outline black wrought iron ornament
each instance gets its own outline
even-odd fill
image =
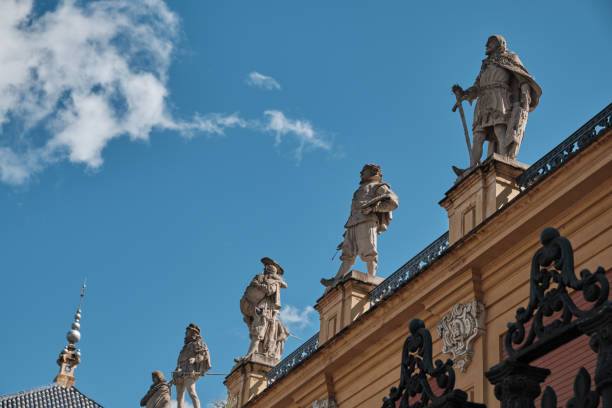
[[[505,348],[509,355],[513,356],[531,345],[537,340],[542,340],[554,336],[562,327],[570,324],[574,318],[584,318],[597,313],[598,308],[608,301],[609,291],[609,283],[605,275],[604,269],[600,266],[594,274],[585,269],[580,272],[580,279],[575,276],[573,251],[570,242],[554,228],[547,228],[542,231],[540,239],[543,246],[533,256],[531,266],[530,291],[530,298],[527,308],[520,307],[516,313],[516,322],[507,324],[509,329],[505,339]],[[587,302],[591,303],[591,307],[587,309],[580,309],[568,294],[568,288],[580,291]],[[543,323],[545,319],[551,316],[555,313],[560,313],[560,317],[547,324]],[[530,320],[532,324],[527,337],[525,326]]]
[[[413,319],[409,324],[410,336],[405,340],[402,351],[401,370],[399,386],[391,388],[389,396],[383,398],[382,408],[396,408],[398,400],[400,408],[451,407],[463,407],[484,408],[484,405],[467,402],[467,395],[464,391],[454,389],[455,381],[455,374],[453,368],[453,360],[447,359],[444,363],[440,360],[432,361],[432,342],[431,333],[426,329],[423,321],[419,319]],[[430,380],[435,380],[438,387],[443,391],[439,394],[435,394],[430,385]]]
[[[568,400],[566,407],[569,408],[597,408],[599,401],[599,395],[596,391],[591,391],[591,378],[587,370],[583,367],[581,367],[575,380],[574,385],[574,396]],[[557,397],[555,391],[549,385],[543,394],[541,408],[557,408]]]
[[[581,270],[579,278],[575,275],[573,251],[569,239],[563,238],[555,228],[545,228],[541,234],[542,247],[538,249],[532,259],[530,282],[530,298],[526,308],[520,307],[516,313],[516,321],[508,324],[508,332],[505,337],[505,347],[509,357],[491,368],[485,375],[495,387],[495,395],[501,402],[502,408],[533,408],[535,400],[540,393],[540,385],[550,373],[548,369],[528,365],[538,358],[545,355],[583,335],[590,336],[590,346],[597,354],[597,364],[595,372],[595,390],[590,390],[591,380],[585,368],[580,370],[574,384],[575,395],[567,404],[567,408],[596,408],[600,399],[604,408],[612,408],[612,302],[609,298],[609,282],[601,266],[593,273],[586,269]],[[557,399],[554,390],[548,386],[542,398],[542,408],[557,408]],[[569,294],[571,288],[589,303],[585,308],[578,307]],[[526,326],[531,323],[527,334]]]

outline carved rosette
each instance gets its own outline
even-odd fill
[[[444,343],[442,350],[445,353],[452,353],[455,367],[465,372],[472,359],[473,353],[471,344],[480,334],[484,332],[484,314],[485,308],[481,302],[475,300],[466,304],[458,304],[454,305],[449,313],[445,315],[437,325],[438,334]]]

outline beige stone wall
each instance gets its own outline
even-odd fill
[[[408,322],[415,317],[423,319],[433,335],[435,358],[448,359],[448,354],[441,355],[442,343],[435,332],[436,323],[457,303],[466,303],[476,298],[482,301],[486,308],[486,332],[473,343],[474,357],[465,373],[457,372],[457,386],[467,391],[474,400],[495,408],[499,405],[483,373],[501,359],[500,336],[506,331],[506,323],[513,320],[516,308],[527,303],[531,256],[539,247],[539,234],[544,227],[553,226],[571,241],[574,249],[576,271],[588,267],[592,272],[599,264],[609,270],[612,265],[612,138],[609,132],[538,184],[491,217],[453,245],[448,253],[387,299],[361,316],[347,328],[328,341],[298,367],[249,402],[248,407],[274,408],[311,407],[313,402],[334,394],[340,408],[380,408],[382,399],[399,380],[401,348],[408,333]]]

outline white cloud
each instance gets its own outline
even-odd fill
[[[145,0],[141,1],[115,0],[92,2],[81,6],[70,0],[60,2],[56,9],[39,16],[32,16],[33,0],[4,0],[0,6],[0,65],[4,68],[0,80],[0,119],[2,142],[0,146],[0,179],[5,182],[17,184],[27,181],[31,174],[56,161],[66,158],[75,163],[83,163],[92,168],[99,167],[103,162],[101,152],[110,140],[126,134],[133,139],[147,140],[152,127],[166,127],[174,122],[165,107],[166,90],[165,82],[178,21],[162,0]],[[39,127],[37,138],[31,137],[31,128]],[[39,137],[43,129],[45,138]]]
[[[247,84],[251,86],[268,90],[280,90],[281,88],[280,84],[273,78],[269,76],[264,75],[254,71],[248,74],[246,81]]]
[[[190,398],[186,396],[185,398],[183,407],[186,408],[193,408],[193,404],[187,399]],[[171,400],[171,408],[177,408],[177,401],[175,400]]]
[[[174,131],[188,137],[203,133],[221,135],[227,128],[244,127],[257,131],[275,131],[277,144],[284,135],[294,135],[299,140],[296,155],[299,159],[305,147],[330,149],[307,122],[289,120],[280,111],[266,111],[263,124],[261,120],[246,121],[237,114],[196,114],[189,120],[175,118],[167,108],[167,77],[179,25],[178,17],[169,10],[163,0],[111,0],[84,2],[69,0],[60,1],[56,8],[41,15],[33,15],[33,0],[0,0],[0,122],[0,180],[5,183],[20,184],[27,182],[33,174],[58,161],[67,160],[95,169],[103,164],[102,152],[111,140],[126,136],[133,140],[147,141],[153,129]],[[278,84],[271,78],[259,75],[263,84]]]
[[[302,310],[296,307],[289,305],[285,305],[281,311],[279,316],[281,321],[288,326],[292,326],[296,328],[301,329],[311,324],[310,317],[311,314],[314,313],[314,308],[310,306],[307,306]]]
[[[295,153],[297,160],[301,160],[304,149],[318,149],[331,150],[331,144],[323,139],[322,135],[315,131],[309,121],[296,120],[288,119],[282,112],[275,110],[265,110],[264,115],[268,121],[264,126],[265,130],[273,132],[276,134],[275,141],[277,146],[281,143],[283,136],[288,135],[295,137],[299,143]]]

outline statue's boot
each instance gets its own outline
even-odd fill
[[[469,169],[461,169],[453,165],[452,168],[452,169],[457,176],[460,177]]]
[[[337,283],[337,279],[333,278],[329,279],[323,278],[322,277],[320,281],[323,286],[330,288],[336,285]]]
[[[320,281],[323,286],[330,288],[338,284],[344,275],[348,272],[350,268],[354,263],[354,259],[349,260],[344,260],[341,265],[336,276],[332,279],[328,279],[322,278]]]
[[[374,277],[376,276],[377,265],[377,261],[368,261],[367,264],[367,272],[369,276],[373,278]]]

